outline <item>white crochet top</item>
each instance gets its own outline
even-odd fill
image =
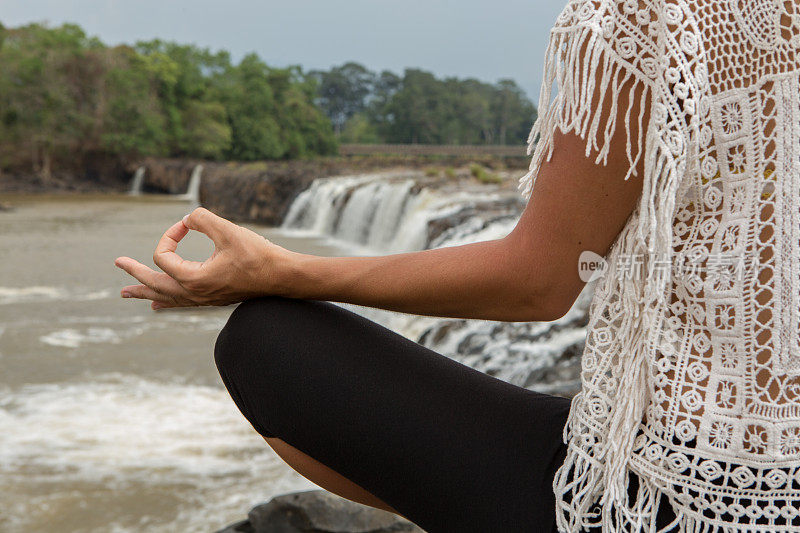
[[[618,90],[626,82],[650,103],[649,121],[625,113],[627,130],[637,118],[644,144],[628,139],[629,178],[641,156],[644,160],[644,183],[641,201],[607,254],[608,271],[596,284],[582,366],[582,392],[574,398],[564,436],[569,452],[554,481],[558,528],[573,533],[589,526],[602,526],[603,531],[656,531],[655,518],[660,498],[666,496],[676,513],[675,530],[698,532],[800,532],[800,80],[800,1],[789,0],[569,0],[551,31],[538,116],[529,137],[530,171],[519,180],[523,196],[530,197],[532,183],[544,158],[551,159],[553,128],[576,132],[587,142],[586,155],[597,153],[596,163],[606,163],[615,122]],[[614,104],[613,113],[604,122],[587,97],[597,90]],[[638,492],[628,497],[629,471],[641,477]],[[558,88],[551,102],[552,81]]]

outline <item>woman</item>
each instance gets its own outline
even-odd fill
[[[242,412],[275,451],[305,477],[344,497],[401,514],[429,531],[671,531],[800,531],[800,127],[799,81],[800,13],[792,2],[765,0],[571,0],[551,31],[538,116],[530,135],[531,169],[520,181],[529,202],[515,229],[506,238],[460,246],[378,257],[318,257],[286,250],[201,208],[167,230],[154,252],[158,273],[127,257],[116,262],[142,283],[123,288],[123,296],[152,300],[152,308],[240,303],[216,341],[216,361],[226,387]],[[573,402],[524,390],[471,370],[330,302],[337,301],[426,315],[512,321],[552,320],[566,313],[584,285],[576,265],[587,250],[605,257],[607,267],[596,286],[583,360],[582,391]],[[176,253],[177,244],[191,229],[206,233],[217,245],[211,258],[202,263],[184,261]],[[551,83],[559,90],[551,102]]]

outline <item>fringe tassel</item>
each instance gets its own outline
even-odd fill
[[[585,156],[589,157],[593,150],[598,152],[594,163],[605,165],[611,148],[611,140],[616,128],[619,90],[633,75],[635,79],[631,92],[641,85],[643,103],[650,97],[651,89],[641,76],[615,57],[592,27],[584,26],[571,33],[552,31],[545,53],[544,78],[539,98],[538,115],[527,138],[527,154],[532,157],[528,172],[520,178],[518,188],[524,197],[529,198],[535,178],[543,162],[551,160],[553,151],[553,135],[557,126],[563,133],[574,132],[586,140]],[[636,167],[644,149],[642,142],[642,122],[645,106],[641,104],[638,119],[637,155],[632,154],[633,145],[630,133],[631,110],[634,102],[630,97],[625,114],[625,125],[627,134],[626,153],[630,165],[624,179],[637,174]],[[610,90],[612,107],[602,133],[602,144],[598,144],[598,135],[602,113],[593,108],[591,99],[595,92],[598,70],[603,73],[599,88],[602,99]],[[558,91],[552,103],[552,83],[557,82]],[[584,44],[588,45],[584,57],[579,56]]]
[[[519,179],[519,188],[525,198],[530,198],[534,181],[543,162],[552,160],[555,127],[566,133],[574,131],[586,140],[585,157],[597,150],[595,164],[606,164],[617,122],[618,95],[622,86],[634,77],[633,89],[642,84],[642,103],[638,118],[638,152],[633,155],[630,125],[633,97],[629,101],[624,117],[627,136],[626,153],[630,166],[624,180],[636,174],[636,167],[644,152],[644,182],[642,195],[637,211],[611,252],[645,254],[649,275],[644,279],[620,281],[618,291],[623,307],[634,311],[626,314],[616,333],[619,360],[612,370],[619,379],[615,405],[605,426],[609,431],[607,438],[593,434],[598,440],[594,446],[582,444],[581,437],[594,426],[581,421],[581,409],[575,407],[583,395],[576,396],[564,432],[564,439],[569,445],[566,461],[556,474],[553,484],[557,507],[557,524],[560,531],[577,533],[592,525],[602,525],[604,531],[656,531],[655,518],[661,493],[656,487],[644,482],[632,503],[627,491],[628,474],[636,435],[650,400],[648,349],[652,347],[658,312],[665,304],[665,291],[669,278],[669,271],[660,276],[652,270],[653,259],[669,259],[672,251],[672,223],[680,177],[670,148],[660,139],[654,123],[646,124],[646,143],[642,144],[644,103],[655,98],[644,77],[614,53],[591,23],[565,31],[552,30],[546,51],[542,89],[539,99],[539,114],[529,134],[527,152],[532,158],[528,172]],[[598,69],[602,69],[598,84],[602,102],[610,90],[611,112],[601,130],[601,109],[592,107],[592,99],[598,80]],[[682,531],[704,531],[684,513],[675,508]],[[557,83],[557,94],[551,103],[553,81]]]
[[[557,504],[557,524],[560,531],[578,533],[592,525],[601,525],[604,531],[658,532],[655,520],[661,495],[661,491],[642,480],[638,494],[631,500],[627,490],[628,476],[636,434],[650,400],[649,363],[647,353],[655,341],[650,335],[659,329],[655,321],[666,302],[665,291],[670,278],[667,271],[663,277],[652,271],[653,261],[647,261],[649,272],[645,280],[628,280],[620,283],[619,292],[622,307],[632,311],[625,314],[616,333],[617,354],[621,359],[612,370],[619,379],[615,406],[604,426],[608,431],[607,437],[598,441],[590,451],[581,448],[581,434],[592,426],[581,421],[581,409],[572,409],[564,431],[564,440],[569,443],[567,458],[557,473],[553,483]],[[631,226],[620,237],[615,250],[636,253],[649,252],[650,257],[669,257],[672,248],[671,237],[672,221],[679,178],[665,147],[659,144],[645,159],[645,190]],[[681,531],[704,531],[702,524],[696,524],[676,506],[677,522]],[[619,254],[611,253],[610,264],[615,265]],[[580,393],[573,401],[573,405],[583,399]],[[600,514],[591,510],[599,503]]]

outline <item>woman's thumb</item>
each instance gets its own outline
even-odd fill
[[[198,231],[205,234],[216,243],[224,242],[230,229],[234,224],[202,207],[198,207],[188,214],[183,219],[183,223],[188,229]]]

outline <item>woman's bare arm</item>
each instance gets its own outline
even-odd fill
[[[373,257],[322,257],[285,250],[264,240],[245,229],[200,208],[165,233],[153,259],[169,276],[154,271],[129,258],[119,258],[116,263],[144,284],[123,288],[130,296],[150,299],[167,307],[190,305],[221,305],[264,294],[344,302],[424,315],[515,321],[552,320],[566,313],[584,284],[578,275],[578,258],[585,249],[604,255],[636,205],[641,189],[641,178],[622,179],[626,168],[619,162],[600,167],[582,155],[583,141],[571,135],[557,135],[553,158],[542,166],[529,202],[514,230],[505,238],[458,246]],[[190,228],[207,233],[218,246],[213,257],[205,263],[184,262],[175,253],[177,243]],[[209,264],[224,259],[242,264]]]
[[[416,314],[509,321],[551,320],[563,315],[570,307],[584,285],[577,272],[580,253],[587,249],[604,256],[634,208],[641,191],[641,178],[622,179],[627,169],[620,160],[604,168],[583,157],[584,142],[572,135],[560,135],[556,141],[552,160],[542,166],[530,200],[515,229],[505,238],[452,247],[378,257],[348,257],[330,258],[298,254],[291,261],[283,283],[287,296],[346,302]]]
[[[259,295],[274,294],[292,297],[344,302],[416,314],[511,321],[553,320],[567,311],[584,285],[577,272],[580,253],[588,249],[604,256],[636,206],[642,187],[643,165],[640,160],[636,176],[623,180],[628,165],[625,149],[627,138],[624,128],[616,128],[607,165],[594,164],[595,154],[584,157],[585,141],[574,134],[555,133],[553,159],[542,164],[530,199],[515,229],[506,238],[452,247],[373,257],[321,257],[286,250],[237,225],[200,208],[164,233],[153,259],[165,273],[156,272],[128,257],[117,258],[116,264],[141,281],[142,285],[124,287],[123,294],[153,300],[153,308],[195,305],[223,305]],[[175,252],[178,242],[191,228],[208,234],[217,246],[213,256],[203,263],[183,261]],[[626,92],[619,95],[619,114],[626,108]],[[635,117],[642,102],[635,102],[631,115]],[[632,139],[638,138],[636,129],[631,127]]]

